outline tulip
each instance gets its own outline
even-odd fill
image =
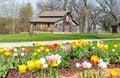
[[[48,62],[51,67],[55,67],[59,65],[61,61],[61,56],[57,54],[56,55],[52,54],[52,55],[46,57],[46,58]]]
[[[107,64],[108,63],[104,62],[101,58],[98,63],[98,66],[103,69],[103,68],[107,68]]]
[[[99,57],[97,56],[91,56],[91,60],[90,58],[92,64],[97,64],[99,60]]]
[[[24,56],[26,54],[22,53],[21,52],[21,56]]]
[[[33,52],[33,56],[36,56],[37,55],[36,51],[34,54]]]
[[[118,48],[118,45],[117,44],[112,46],[115,48]]]
[[[48,68],[48,64],[43,64],[42,67],[43,69],[47,69]]]
[[[12,54],[9,52],[5,52],[4,55],[4,57],[8,57]]]
[[[93,66],[92,65],[90,62],[84,61],[81,65],[81,67],[89,69]]]
[[[45,51],[45,52],[49,52],[49,51],[48,47]]]
[[[115,49],[112,49],[112,52],[115,52]]]
[[[16,53],[14,53],[13,56],[16,57],[19,55]]]
[[[119,76],[118,75],[118,70],[114,69],[112,69],[111,68],[110,73],[111,78]]]
[[[80,67],[80,63],[76,63],[75,65],[78,69]]]
[[[33,70],[35,67],[35,63],[32,61],[28,61],[27,64],[27,66],[29,70]]]
[[[20,73],[25,73],[27,68],[27,66],[23,64],[24,65],[20,65],[19,64],[18,69]]]
[[[40,62],[42,65],[45,64],[46,60],[45,58],[40,58]]]
[[[1,53],[5,50],[3,48],[0,48],[0,53]]]
[[[41,68],[41,65],[39,60],[36,60],[35,63],[35,67],[37,68]]]

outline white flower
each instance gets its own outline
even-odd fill
[[[86,63],[86,68],[90,69],[92,66],[93,65],[89,62]]]
[[[86,68],[88,69],[92,67],[92,64],[90,62],[84,61],[81,65],[81,67]]]
[[[115,49],[112,49],[112,52],[115,52]]]
[[[17,50],[18,49],[14,48],[14,52],[17,52]]]
[[[57,60],[60,60],[61,58],[62,57],[58,54],[56,54]]]
[[[19,55],[16,53],[15,52],[13,56],[17,57]]]
[[[104,62],[103,59],[99,59],[98,63],[100,63]]]
[[[94,43],[90,43],[91,47],[93,44]]]
[[[46,60],[45,58],[40,58],[40,62],[41,64],[45,64]]]
[[[26,54],[22,53],[21,52],[21,56],[24,56]]]
[[[8,48],[4,48],[4,51],[9,51],[9,49]]]
[[[22,50],[25,50],[25,48],[22,48]]]
[[[48,68],[48,64],[43,64],[42,67],[44,69]]]
[[[80,67],[80,63],[76,63],[75,65],[78,69]]]
[[[107,63],[105,62],[100,62],[98,65],[99,67],[103,69],[103,68],[107,68]]]
[[[57,64],[60,64],[61,62],[61,60],[57,60]]]
[[[93,50],[97,49],[95,48],[97,47],[93,47]]]

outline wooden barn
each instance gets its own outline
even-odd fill
[[[31,32],[35,31],[39,31],[52,32],[79,32],[79,27],[77,23],[76,24],[75,19],[74,21],[70,11],[45,11],[41,13],[38,18],[33,18],[35,19],[30,20]]]

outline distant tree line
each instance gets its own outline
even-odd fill
[[[22,4],[19,3],[15,1],[17,0],[0,0],[0,33],[4,34],[9,33],[15,33],[24,32],[28,32],[30,28],[29,23],[29,21],[33,16],[34,15],[38,16],[42,11],[49,10],[53,11],[56,10],[62,10],[67,11],[65,10],[70,10],[74,18],[78,23],[80,27],[80,31],[81,33],[85,33],[94,32],[96,30],[96,26],[102,26],[104,30],[109,32],[109,30],[110,26],[115,25],[119,23],[120,23],[120,0],[94,0],[96,1],[90,0],[38,0],[36,4],[36,12],[33,11],[33,8],[31,4],[30,3]]]
[[[15,33],[24,32],[28,32],[29,30],[29,20],[32,18],[33,14],[33,9],[31,4],[29,3],[19,4],[21,3],[16,2],[16,0],[0,0],[0,33],[3,34]]]

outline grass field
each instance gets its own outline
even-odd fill
[[[55,40],[68,40],[83,39],[100,39],[115,38],[120,38],[120,35],[116,34],[113,34],[109,35],[111,34],[107,35],[109,34],[105,35],[91,34],[59,34],[45,33],[38,33],[35,35],[31,36],[27,33],[22,33],[20,34],[12,34],[4,35],[0,35],[0,42],[22,42],[27,41],[25,42],[32,41],[48,41],[52,40],[50,41]]]

